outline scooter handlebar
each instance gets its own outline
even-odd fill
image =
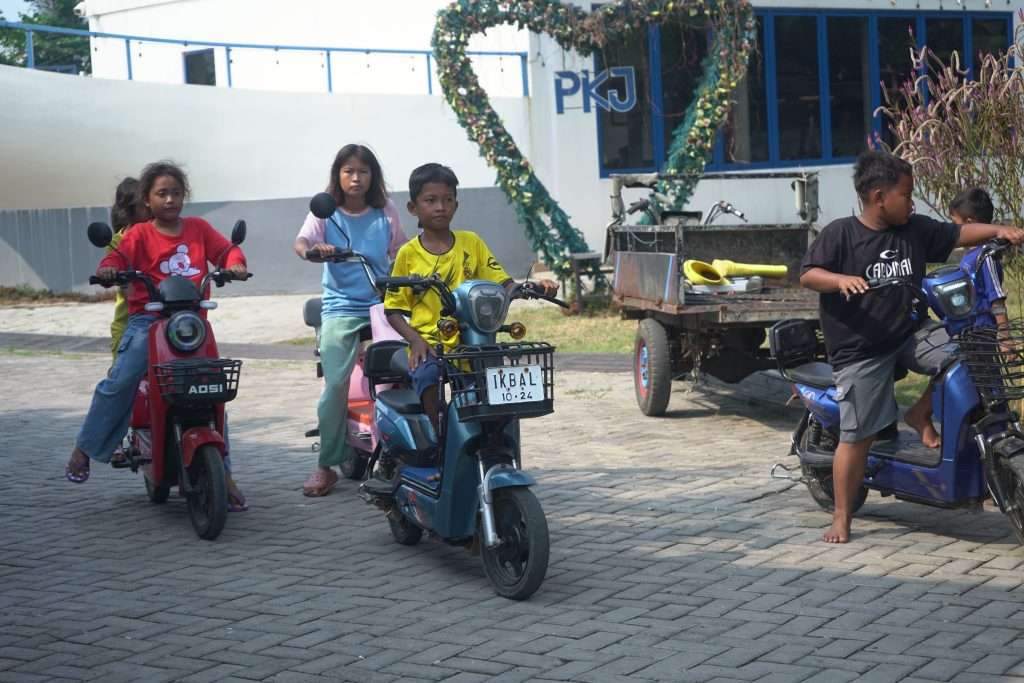
[[[543,290],[537,283],[531,282],[526,282],[518,286],[512,293],[513,298],[536,299],[547,301],[569,310],[570,305],[564,301],[550,295],[544,294]]]
[[[333,253],[325,256],[318,250],[310,249],[305,252],[305,258],[310,261],[319,263],[326,262],[341,262],[360,256],[349,249],[338,249]]]

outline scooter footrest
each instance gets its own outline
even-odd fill
[[[309,430],[305,432],[305,437],[308,438],[319,437],[320,433],[318,428],[310,430]]]

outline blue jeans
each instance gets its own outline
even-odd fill
[[[443,367],[443,360],[433,356],[427,356],[415,369],[410,372],[410,382],[415,393],[422,399],[423,393],[432,388],[436,387],[440,384]]]
[[[139,383],[148,371],[148,330],[157,317],[146,314],[137,314],[130,317],[117,350],[117,356],[106,377],[96,386],[90,407],[76,440],[76,446],[92,460],[108,464],[115,448],[119,446],[128,430],[135,398]],[[231,471],[228,449],[227,413],[225,411],[224,430],[226,471]]]
[[[76,446],[92,460],[108,464],[115,448],[120,445],[128,429],[138,384],[148,370],[148,329],[157,317],[147,314],[137,314],[130,317],[117,350],[117,356],[106,377],[97,384],[90,407],[76,440]]]

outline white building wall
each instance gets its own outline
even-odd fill
[[[382,0],[356,3],[350,0],[88,0],[83,5],[92,31],[149,37],[222,43],[349,48],[417,50],[429,51],[437,11],[448,4],[442,0]],[[426,55],[395,55],[376,52],[331,53],[333,92],[424,94],[428,92],[428,65]],[[326,91],[328,82],[325,52],[278,50],[231,49],[232,87],[292,91]],[[172,83],[183,83],[183,52],[206,47],[132,41],[132,76],[138,80]],[[521,65],[517,57],[480,56],[474,58],[482,83],[497,96],[520,96],[522,92]],[[127,77],[124,39],[95,38],[93,42],[93,73],[96,77],[121,79]],[[524,52],[528,46],[528,34],[511,27],[499,27],[471,40],[470,51]],[[228,85],[225,48],[214,48],[218,86]],[[429,75],[434,94],[440,93],[434,68]]]
[[[347,97],[306,93],[289,94],[83,78],[0,65],[0,92],[18,94],[4,108],[4,132],[0,142],[0,209],[52,208],[108,205],[121,178],[137,174],[146,163],[167,157],[183,163],[191,177],[194,201],[231,201],[307,196],[323,190],[334,155],[341,146],[352,141],[370,145],[376,151],[390,187],[403,191],[412,168],[432,160],[452,165],[465,187],[493,187],[495,174],[478,155],[442,98],[421,95],[354,95]],[[495,107],[528,154],[530,148],[528,99],[495,99]]]

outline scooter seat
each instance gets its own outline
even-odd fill
[[[422,406],[419,398],[413,390],[409,389],[390,389],[377,393],[377,399],[400,414],[417,414],[422,412]]]
[[[786,370],[786,372],[789,378],[796,382],[819,388],[827,388],[833,384],[833,369],[830,364],[822,362],[808,362]]]
[[[303,307],[303,318],[306,325],[313,328],[319,328],[321,325],[322,299],[319,297],[307,299]]]

